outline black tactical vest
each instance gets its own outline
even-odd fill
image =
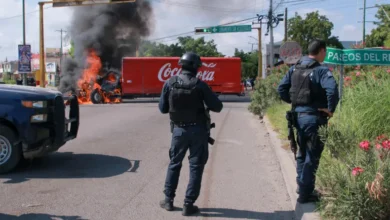
[[[311,85],[310,75],[315,67],[320,66],[320,65],[317,61],[313,61],[306,65],[302,65],[300,62],[296,64],[291,78],[291,87],[289,91],[292,104],[293,108],[297,107],[295,106],[299,106],[310,105],[313,101],[313,89]]]
[[[197,85],[198,81],[198,77],[188,77],[182,75],[182,77],[174,76],[169,79],[170,92],[169,93],[169,112],[171,121],[175,123],[195,123],[204,121],[204,106],[202,97],[200,92],[196,85]]]

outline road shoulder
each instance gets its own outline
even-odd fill
[[[295,208],[295,215],[296,219],[309,220],[317,220],[321,219],[319,214],[316,210],[316,207],[314,203],[304,204],[300,204],[296,202],[297,198],[296,189],[297,186],[296,181],[296,164],[293,158],[291,153],[282,148],[283,144],[281,140],[278,137],[278,133],[274,131],[274,130],[268,118],[264,116],[263,121],[269,135],[272,147],[273,147],[276,155],[280,164],[281,169],[287,190],[288,194],[289,194],[292,207]]]

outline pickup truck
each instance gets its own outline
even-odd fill
[[[61,147],[67,142],[77,137],[79,125],[79,104],[76,96],[65,96],[58,91],[42,88],[27,86],[0,84],[0,173],[5,173],[13,170],[19,163],[23,159],[30,159],[43,156],[51,152],[57,151]],[[65,105],[66,101],[69,105]],[[69,106],[69,109],[65,108]]]

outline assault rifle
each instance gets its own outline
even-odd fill
[[[293,126],[296,125],[295,121],[295,115],[293,111],[287,111],[286,116],[286,118],[288,122],[288,139],[290,142],[290,148],[291,150],[294,154],[294,159],[296,160],[297,149],[297,145],[294,134],[294,130]]]
[[[211,143],[209,144],[214,145],[215,141],[210,135],[211,135],[211,129],[214,128],[215,128],[215,123],[211,123],[211,119],[209,111],[211,111],[207,108],[205,109],[206,121],[207,131],[209,136],[208,139],[208,143]]]

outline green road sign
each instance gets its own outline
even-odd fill
[[[195,33],[219,33],[244,32],[251,32],[252,30],[252,26],[250,25],[236,25],[234,26],[218,26],[202,28],[195,28]]]
[[[375,49],[369,48],[371,49],[344,49],[344,50],[333,48],[327,48],[326,56],[324,62],[326,63],[344,65],[390,65],[390,50]]]

